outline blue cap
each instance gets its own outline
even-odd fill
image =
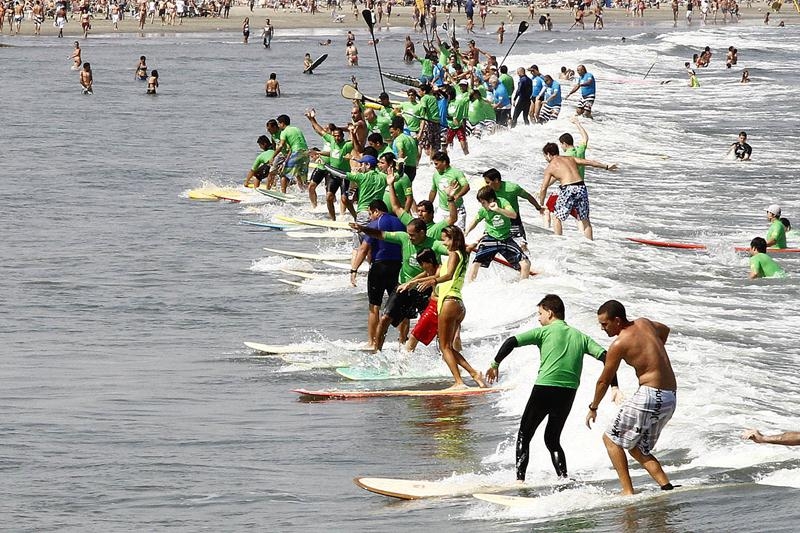
[[[377,165],[377,161],[376,157],[370,155],[366,155],[356,161],[360,163],[366,163],[370,165],[371,166],[375,166]]]

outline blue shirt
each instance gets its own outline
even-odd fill
[[[496,88],[494,88],[493,93],[493,100],[495,104],[499,104],[501,108],[502,107],[507,107],[511,105],[511,101],[507,91],[505,87],[502,83],[498,83]]]
[[[438,98],[437,101],[438,109],[439,107],[440,123],[441,127],[446,128],[448,127],[447,116],[448,118],[448,110],[449,102],[447,98]]]
[[[373,263],[380,261],[402,261],[402,251],[400,245],[388,242],[368,236],[366,240],[371,247]],[[367,227],[389,232],[392,231],[406,231],[406,226],[395,216],[387,213],[382,215],[378,219],[368,222]]]
[[[544,88],[544,100],[543,104],[551,107],[560,106],[562,102],[561,91],[560,85],[557,81],[553,80],[549,86],[545,85]],[[555,96],[552,101],[548,101],[554,94]]]
[[[433,66],[433,76],[432,83],[436,86],[440,86],[444,85],[444,73],[445,71],[443,66],[438,63]]]
[[[532,92],[531,99],[535,99],[539,96],[544,86],[544,82],[543,77],[540,75],[533,78],[532,83],[533,81],[533,87]]]
[[[592,74],[587,72],[580,78],[579,82],[581,84],[589,82],[589,85],[583,86],[582,84],[580,88],[581,95],[585,97],[587,96],[594,95],[596,89],[595,84],[595,80]]]

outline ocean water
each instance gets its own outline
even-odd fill
[[[504,481],[513,479],[515,432],[539,363],[536,349],[517,349],[503,365],[503,381],[512,389],[497,396],[458,400],[390,399],[349,402],[300,402],[290,388],[374,388],[403,383],[346,383],[326,363],[354,361],[444,372],[432,348],[402,362],[392,346],[382,356],[358,356],[334,346],[363,341],[366,319],[365,279],[350,289],[345,274],[329,270],[298,288],[280,283],[281,269],[324,269],[303,261],[274,257],[261,247],[344,253],[347,242],[298,239],[237,224],[284,214],[310,215],[307,208],[273,203],[233,204],[190,202],[185,193],[204,184],[232,185],[244,178],[266,119],[287,112],[316,141],[301,112],[315,106],[320,122],[346,122],[350,108],[338,90],[354,73],[368,95],[381,91],[365,30],[356,27],[362,67],[346,68],[342,31],[279,31],[273,50],[241,45],[237,34],[94,35],[81,46],[95,73],[95,95],[83,96],[69,60],[71,40],[3,38],[0,96],[6,105],[2,121],[2,307],[0,509],[4,529],[19,531],[239,530],[438,531],[794,531],[799,518],[800,457],[794,449],[740,441],[743,429],[797,430],[797,396],[800,257],[779,256],[789,278],[747,281],[747,258],[731,249],[766,231],[765,207],[778,202],[789,219],[799,219],[796,98],[797,29],[739,25],[673,30],[670,25],[608,27],[604,32],[525,33],[506,62],[511,68],[536,62],[545,73],[584,62],[599,80],[595,120],[589,123],[589,158],[620,164],[620,172],[587,171],[596,242],[585,242],[568,222],[564,238],[551,236],[529,206],[523,206],[536,278],[518,283],[510,271],[495,266],[466,288],[465,357],[486,369],[503,336],[535,325],[535,303],[548,292],[565,298],[568,322],[607,343],[594,318],[595,308],[609,297],[623,301],[632,316],[648,316],[672,327],[668,348],[679,384],[679,407],[655,450],[674,482],[705,488],[658,496],[643,470],[633,468],[634,483],[646,492],[628,501],[615,497],[616,479],[599,438],[615,409],[604,401],[594,430],[585,429],[583,417],[601,366],[588,360],[572,414],[562,436],[571,475],[590,483],[558,492],[540,432],[534,437],[528,479],[543,484],[536,506],[513,512],[468,498],[396,502],[365,492],[350,481],[357,476]],[[572,128],[569,100],[556,123],[506,132],[473,144],[469,157],[454,151],[453,164],[474,179],[491,166],[535,193],[544,165],[540,146]],[[267,343],[314,342],[333,347],[326,354],[292,363],[255,355],[241,344],[247,340]],[[399,61],[404,32],[385,32],[380,46],[383,69],[404,73],[416,72]],[[701,88],[689,89],[682,63],[707,44],[716,52],[710,67],[699,73]],[[161,73],[159,96],[149,98],[132,73],[139,54]],[[657,249],[627,242],[627,236],[709,244],[708,252]],[[740,130],[747,130],[754,153],[748,164],[724,156]],[[313,77],[301,75],[303,53],[331,55]],[[262,97],[268,72],[277,72],[285,96],[275,101]],[[727,71],[720,57],[731,44],[739,49],[740,65]],[[623,369],[619,379],[628,395],[637,387],[632,369]],[[414,192],[426,195],[430,168],[421,168]],[[502,52],[490,35],[478,35],[478,45]],[[752,84],[740,85],[741,68],[751,69]],[[416,386],[444,386],[446,378],[415,382]],[[330,36],[335,45],[320,48],[316,42]],[[652,65],[648,78],[668,84],[638,82]]]

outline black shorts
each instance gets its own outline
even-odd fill
[[[328,172],[328,174],[325,178],[325,183],[326,191],[332,194],[336,194],[337,191],[341,190],[344,195],[349,188],[350,183],[349,181],[333,175],[332,173]]]
[[[402,263],[399,261],[379,261],[372,264],[368,274],[367,285],[367,290],[369,305],[378,306],[382,304],[384,292],[390,296],[394,293],[397,286]]]
[[[325,168],[316,168],[311,175],[310,180],[314,183],[318,185],[324,180],[326,180],[330,174]]]
[[[259,166],[254,172],[254,176],[260,181],[265,180],[268,176],[270,172],[271,165],[266,163]]]
[[[485,234],[481,239],[475,251],[475,256],[472,262],[479,263],[482,267],[486,268],[491,264],[496,254],[502,255],[515,270],[520,270],[520,262],[528,259],[526,255],[512,237],[501,240],[496,239]]]
[[[432,292],[432,289],[422,292],[415,289],[401,292],[396,291],[391,295],[386,304],[383,314],[390,317],[392,326],[396,327],[404,320],[414,318],[418,316],[420,312],[426,308]]]
[[[409,178],[413,183],[414,180],[417,172],[417,168],[415,165],[414,167],[410,166],[404,166],[404,172]]]

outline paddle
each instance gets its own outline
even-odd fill
[[[526,21],[520,22],[517,34],[514,40],[509,48],[500,65],[501,66],[503,65],[511,50],[514,46],[521,35],[527,30],[529,26]]]
[[[351,100],[362,100],[371,102],[376,103],[380,103],[379,101],[368,97],[364,95],[355,87],[351,85],[345,84],[341,90],[341,97]]]
[[[643,79],[646,79],[649,74],[656,63],[658,59],[658,56],[656,56],[656,59],[650,67],[647,72],[644,76]]]
[[[373,46],[375,52],[377,65],[379,72],[379,76],[382,88],[382,92],[386,92],[385,89],[382,73],[374,33],[374,27],[375,21],[373,17],[374,15],[372,11],[368,9],[364,9],[362,12],[362,15],[369,29],[372,38]]]

